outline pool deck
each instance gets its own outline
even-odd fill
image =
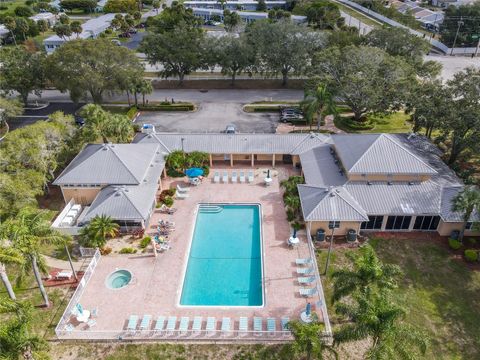
[[[323,319],[321,309],[315,306],[320,299],[318,295],[307,299],[299,296],[295,259],[309,257],[309,253],[304,231],[299,232],[300,245],[293,249],[288,247],[286,241],[291,232],[286,216],[279,182],[298,172],[289,166],[281,166],[273,169],[273,184],[267,188],[263,184],[266,168],[256,168],[254,182],[233,184],[213,183],[213,173],[217,170],[228,170],[231,175],[232,168],[212,168],[209,176],[198,187],[190,187],[189,198],[175,201],[174,207],[178,209],[172,216],[154,212],[147,234],[154,235],[155,225],[161,219],[176,222],[175,231],[169,237],[171,249],[154,257],[150,246],[146,253],[131,255],[119,255],[111,254],[101,258],[80,300],[84,309],[98,309],[96,324],[87,332],[120,331],[125,328],[130,315],[138,315],[140,320],[145,314],[151,314],[154,321],[157,316],[177,316],[177,323],[181,316],[189,316],[191,321],[194,316],[214,316],[219,322],[224,317],[230,317],[234,324],[234,329],[238,329],[238,318],[242,316],[249,317],[249,328],[251,329],[254,316],[264,317],[264,324],[267,317],[276,317],[278,331],[281,317],[287,316],[291,319],[297,319],[306,306],[307,302],[311,303],[320,320]],[[265,304],[263,307],[187,307],[179,306],[183,278],[188,259],[188,252],[195,222],[197,203],[260,203],[262,207],[262,223],[263,233]],[[108,275],[117,269],[127,269],[133,273],[133,282],[124,288],[115,290],[107,289],[105,282]],[[185,187],[184,179],[165,178],[162,183],[163,188],[174,187],[178,184]],[[73,339],[75,331],[84,329],[86,324],[77,324],[72,320],[75,330],[72,334]],[[233,170],[250,170],[249,166],[240,167],[235,166]]]

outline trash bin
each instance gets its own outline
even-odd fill
[[[316,239],[318,242],[322,242],[325,241],[325,230],[323,229],[318,229],[316,235]]]
[[[352,242],[356,241],[357,237],[357,235],[356,230],[350,229],[349,231],[348,229],[347,236],[347,242]]]
[[[460,231],[458,230],[453,230],[451,233],[450,238],[456,240],[458,240],[460,233]]]

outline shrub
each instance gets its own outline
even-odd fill
[[[33,15],[33,10],[28,6],[22,5],[20,5],[16,7],[14,11],[15,15],[19,17],[29,17]]]
[[[143,238],[140,243],[140,247],[143,249],[147,247],[151,242],[151,237],[149,236],[147,236]]]
[[[128,13],[133,12],[137,10],[137,4],[136,0],[108,0],[104,7],[104,12],[107,13]]]
[[[466,241],[469,245],[475,245],[477,244],[477,240],[474,238],[467,238]]]
[[[100,248],[100,252],[102,256],[110,254],[112,252],[112,248],[108,247],[102,247],[104,248]]]
[[[470,249],[468,249],[464,251],[464,255],[467,262],[476,262],[478,259],[478,253],[476,250]]]
[[[131,120],[134,118],[138,111],[137,107],[133,106],[128,110],[127,115]]]
[[[167,196],[164,200],[163,202],[166,206],[171,207],[173,205],[174,201],[172,197]]]
[[[7,10],[8,8],[8,6],[4,5],[0,5],[0,10]]]
[[[176,192],[176,189],[174,188],[169,188],[171,189],[164,190],[164,193],[168,196],[174,196]]]
[[[460,249],[462,247],[462,243],[459,241],[455,239],[449,238],[448,242],[451,249],[456,250]]]
[[[287,221],[290,222],[294,220],[295,218],[295,214],[293,210],[289,208],[287,208]]]
[[[127,248],[123,248],[118,252],[121,254],[133,254],[137,252],[137,250],[133,248],[129,247],[125,247]]]

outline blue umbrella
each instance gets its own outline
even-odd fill
[[[311,312],[311,304],[309,303],[308,302],[306,306],[306,310],[305,312],[307,316],[310,316]]]
[[[186,170],[185,173],[187,176],[192,178],[200,176],[204,174],[204,173],[203,169],[199,168],[190,168]]]

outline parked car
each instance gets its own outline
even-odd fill
[[[280,118],[280,121],[285,122],[283,123],[295,121],[299,121],[303,120],[303,115],[296,113],[285,113],[287,114],[282,114]]]
[[[231,124],[226,126],[225,133],[230,134],[234,134],[236,133],[236,129],[235,125]]]
[[[282,115],[285,114],[296,114],[303,115],[303,113],[300,109],[292,107],[288,107],[286,108],[282,108],[281,111]]]

